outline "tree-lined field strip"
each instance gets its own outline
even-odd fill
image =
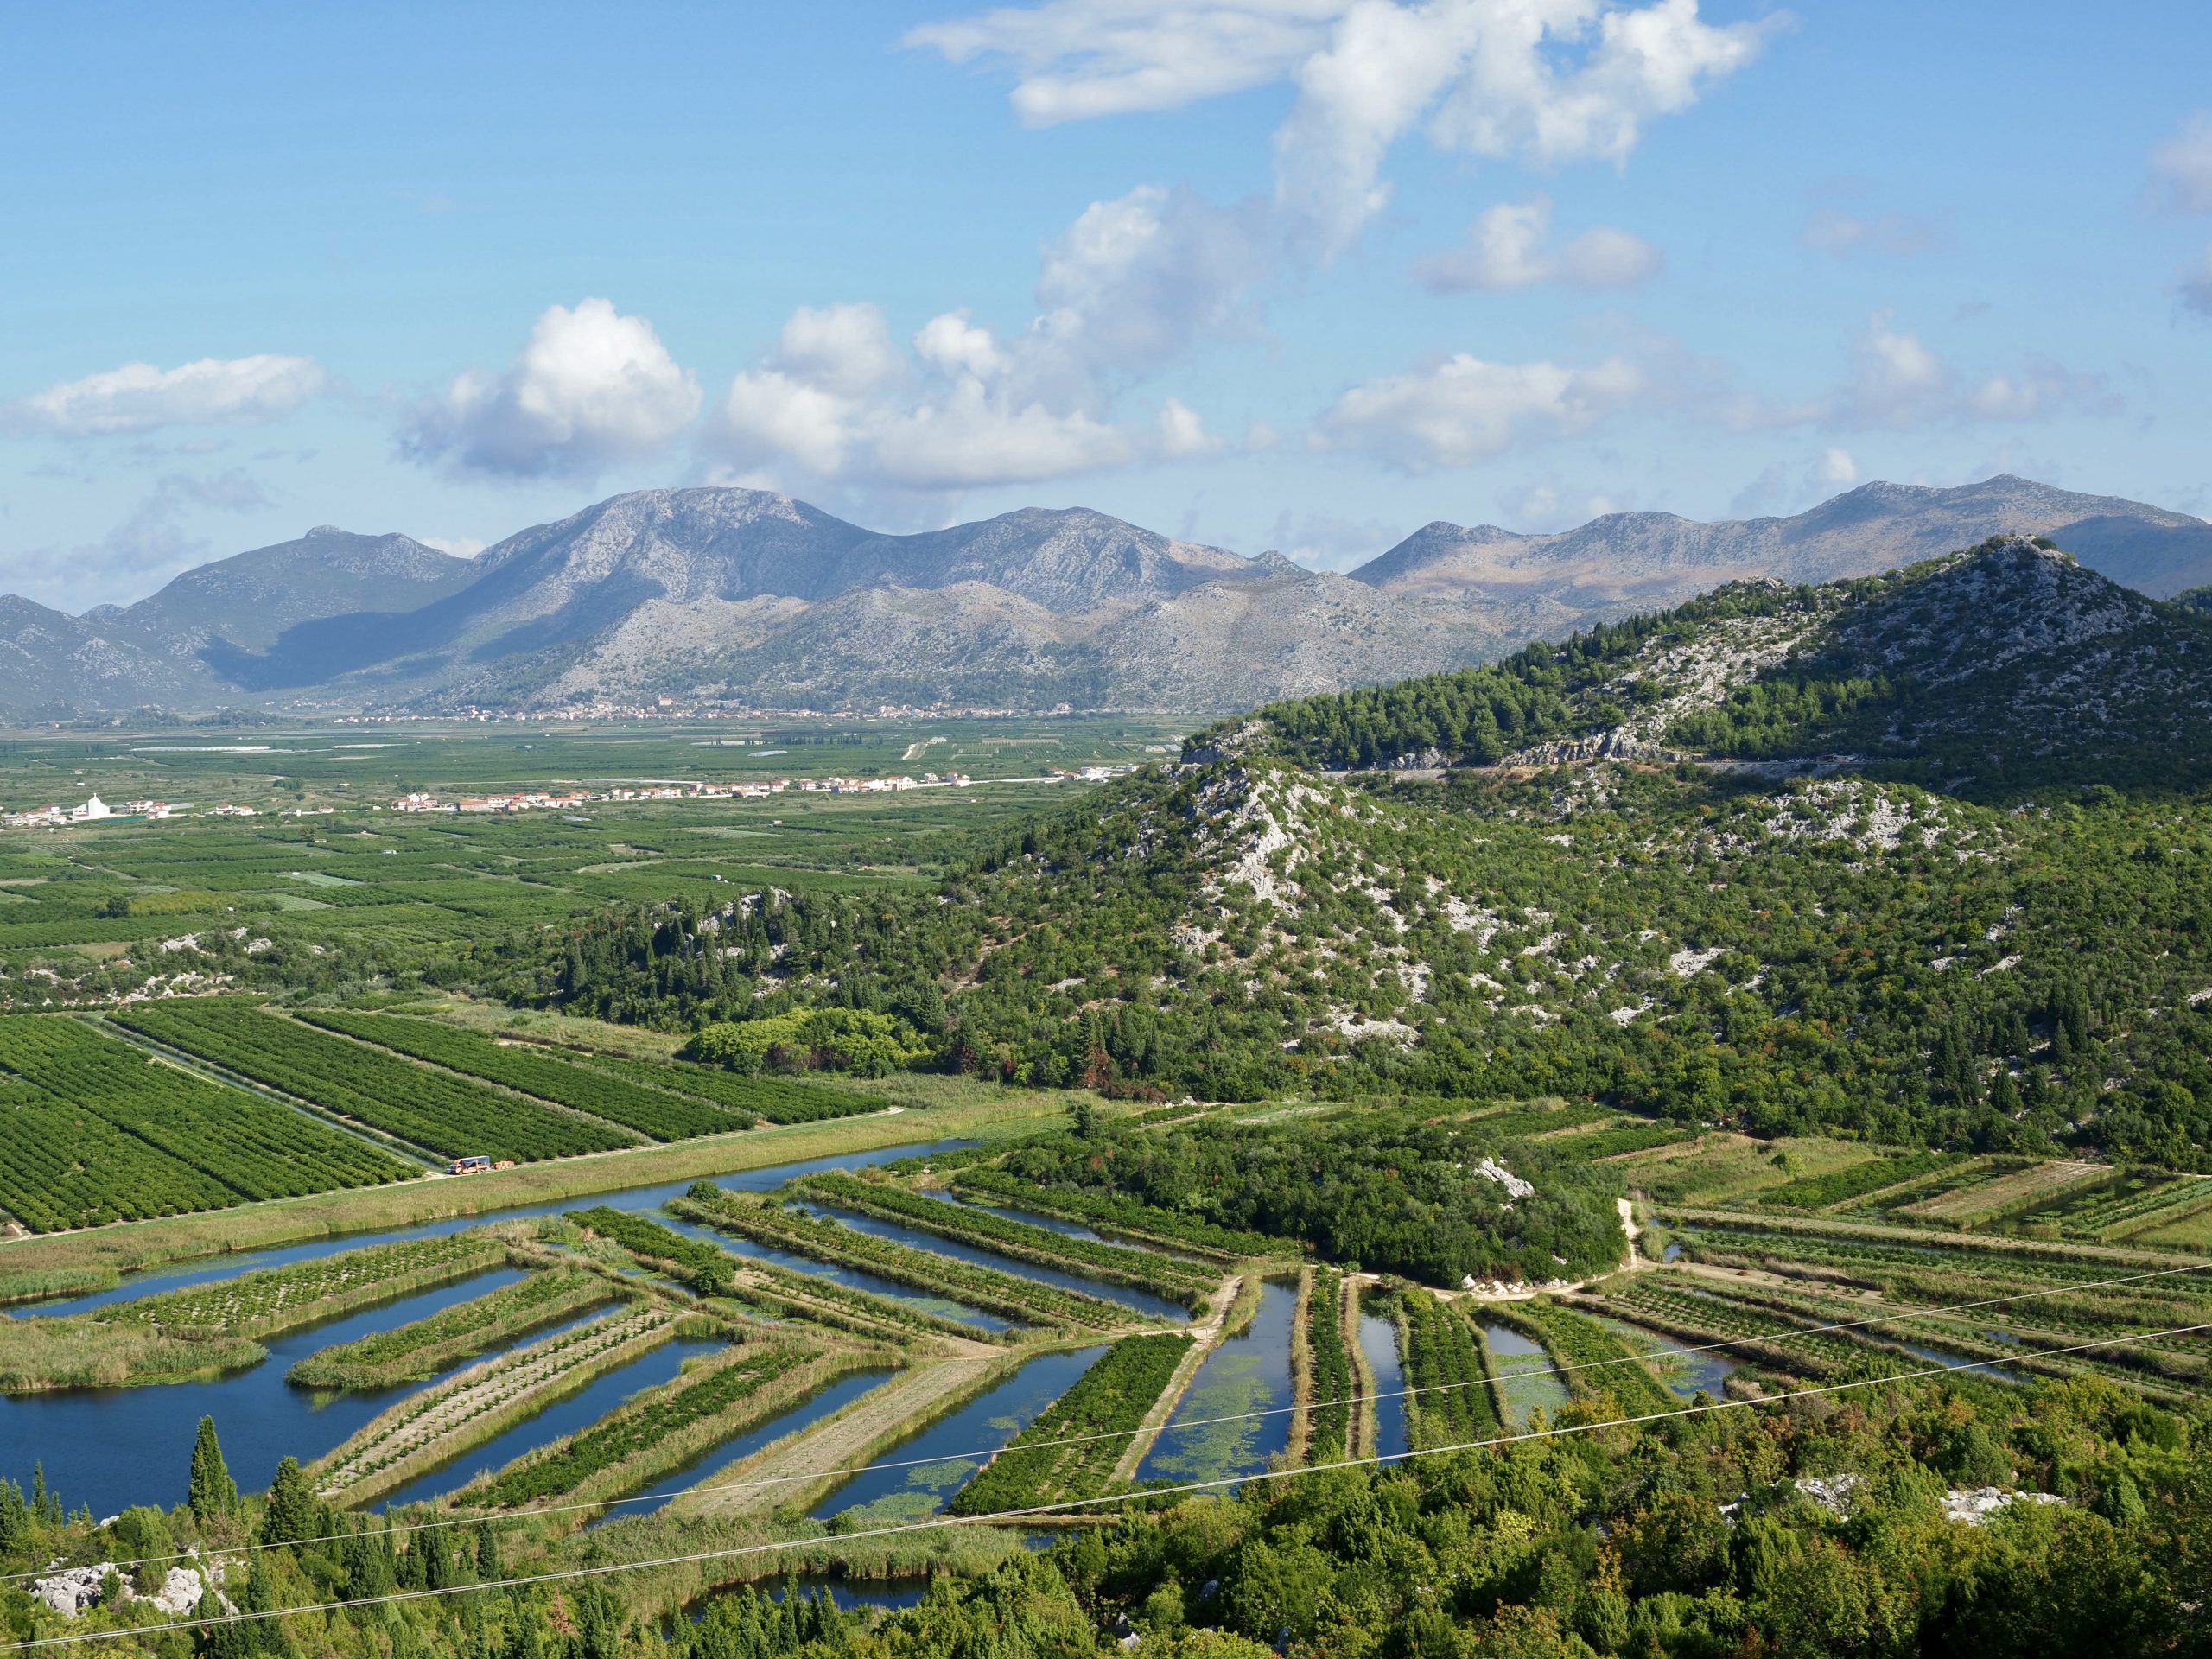
[[[762,1414],[757,1399],[772,1382],[822,1357],[820,1350],[793,1344],[760,1344],[742,1347],[725,1357],[691,1366],[671,1382],[632,1401],[570,1438],[497,1472],[484,1487],[467,1491],[463,1502],[495,1508],[512,1508],[575,1492],[588,1484],[601,1484],[613,1471],[629,1471],[626,1485],[641,1484],[696,1451],[701,1425],[713,1425],[714,1439],[738,1431]]]
[[[526,1162],[633,1145],[632,1136],[611,1126],[546,1107],[264,1011],[241,999],[208,999],[133,1007],[114,1015],[120,1023],[199,1058],[447,1156],[481,1155]]]
[[[866,1272],[987,1312],[1039,1325],[1109,1329],[1135,1322],[1131,1310],[1116,1303],[899,1244],[799,1211],[753,1200],[702,1182],[671,1207],[681,1216],[736,1236],[832,1264]]]
[[[694,1096],[735,1112],[752,1114],[778,1125],[791,1125],[882,1112],[887,1103],[879,1096],[830,1085],[769,1076],[747,1076],[719,1068],[676,1060],[660,1064],[604,1054],[587,1056],[590,1065],[630,1080]]]
[[[953,1179],[953,1187],[964,1196],[1087,1224],[1144,1243],[1201,1253],[1226,1262],[1249,1257],[1295,1254],[1294,1247],[1263,1235],[1228,1228],[1114,1193],[1059,1185],[1046,1188],[997,1168],[962,1169]]]
[[[1955,1189],[1904,1206],[1892,1212],[1898,1216],[1964,1227],[1986,1222],[2044,1202],[2076,1183],[2107,1179],[2113,1173],[2109,1166],[2070,1160],[2052,1160],[2008,1173],[1986,1182]]]
[[[1311,1461],[1329,1461],[1352,1450],[1356,1387],[1344,1313],[1348,1287],[1344,1274],[1330,1268],[1316,1268],[1308,1272],[1302,1323],[1306,1357],[1304,1373],[1306,1437]]]
[[[379,1389],[426,1380],[457,1361],[490,1351],[524,1332],[567,1319],[614,1298],[616,1293],[604,1279],[574,1268],[535,1271],[519,1281],[403,1325],[319,1351],[295,1363],[287,1378],[296,1385],[320,1389]]]
[[[478,1445],[555,1394],[567,1392],[673,1337],[683,1316],[668,1308],[649,1307],[610,1315],[485,1363],[442,1384],[416,1394],[374,1420],[316,1464],[314,1478],[319,1493],[346,1503],[364,1503]]]
[[[300,1016],[317,1026],[456,1071],[605,1119],[663,1141],[750,1128],[752,1120],[694,1099],[634,1084],[529,1046],[508,1045],[452,1025],[397,1015],[315,1010]]]
[[[417,1172],[385,1152],[301,1111],[213,1082],[159,1062],[71,1017],[32,1015],[0,1017],[0,1063],[28,1085],[0,1094],[0,1205],[35,1231],[402,1180]]]
[[[802,1178],[791,1189],[803,1197],[999,1253],[1014,1259],[1152,1293],[1198,1308],[1218,1281],[1219,1274],[1199,1264],[1138,1249],[1079,1239],[965,1205],[935,1199],[887,1181],[823,1172]]]
[[[678,1514],[721,1516],[798,1508],[840,1471],[864,1464],[880,1447],[986,1387],[1001,1375],[1011,1361],[995,1357],[936,1360],[906,1370],[841,1410],[717,1475],[711,1484],[681,1496],[671,1505]]]
[[[949,1512],[957,1515],[982,1515],[1047,1503],[1096,1496],[1107,1490],[1115,1467],[1192,1345],[1185,1335],[1154,1335],[1124,1338],[1097,1359],[1062,1396],[1039,1414],[955,1496]]]
[[[1462,1311],[1424,1290],[1408,1290],[1402,1294],[1396,1311],[1403,1358],[1408,1440],[1414,1449],[1462,1442],[1499,1432],[1500,1425],[1480,1343]]]

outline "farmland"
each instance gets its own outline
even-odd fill
[[[67,1017],[0,1017],[0,1065],[22,1081],[0,1096],[0,1207],[35,1232],[404,1179],[416,1171],[392,1156],[302,1114],[152,1061],[142,1052]]]
[[[521,1162],[610,1149],[635,1142],[615,1128],[537,1105],[259,1009],[239,999],[195,1000],[121,1010],[116,1020],[134,1031],[338,1115],[448,1157],[480,1154]]]
[[[326,1010],[307,1012],[301,1017],[321,1027],[546,1101],[605,1119],[661,1141],[731,1131],[750,1122],[682,1096],[636,1084],[528,1048],[505,1045],[457,1027],[385,1014],[360,1014]]]
[[[1095,1495],[1105,1490],[1112,1471],[1189,1349],[1189,1339],[1176,1334],[1124,1337],[1090,1366],[1078,1381],[1007,1445],[951,1501],[950,1513],[974,1516]]]
[[[568,1268],[534,1272],[518,1281],[409,1324],[320,1351],[293,1365],[288,1380],[308,1389],[378,1390],[429,1378],[453,1362],[499,1348],[520,1333],[572,1317],[613,1298],[613,1291],[600,1278]]]
[[[1355,1389],[1344,1313],[1346,1288],[1344,1274],[1327,1268],[1313,1269],[1304,1304],[1306,1401],[1310,1459],[1324,1462],[1343,1454],[1351,1447]]]

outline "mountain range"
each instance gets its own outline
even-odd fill
[[[0,597],[0,716],[49,719],[141,710],[541,708],[675,696],[771,708],[847,709],[890,702],[958,707],[1125,709],[1207,714],[1491,661],[1514,648],[1752,576],[1807,583],[1876,572],[1999,532],[2051,536],[2088,566],[2155,597],[2212,582],[2212,523],[2141,504],[2000,477],[1953,490],[1871,483],[1797,516],[1704,524],[1660,513],[1613,514],[1554,536],[1433,523],[1348,575],[1310,571],[1272,552],[1255,557],[1169,537],[1087,509],[1027,509],[920,535],[873,532],[780,493],[709,487],[629,493],[518,534],[465,561],[401,535],[359,536],[331,527],[187,571],[146,600],[70,616],[17,597]]]

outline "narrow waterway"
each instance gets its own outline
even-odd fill
[[[61,1390],[0,1395],[0,1475],[28,1488],[38,1466],[70,1507],[88,1504],[102,1516],[137,1503],[181,1502],[196,1426],[201,1415],[213,1415],[236,1478],[249,1490],[264,1488],[286,1453],[308,1462],[330,1450],[400,1397],[404,1391],[320,1395],[294,1388],[284,1378],[293,1363],[321,1348],[397,1327],[517,1280],[517,1271],[501,1268],[265,1338],[269,1357],[251,1368],[211,1377],[123,1389]],[[628,1211],[652,1211],[692,1185],[687,1181],[654,1184],[394,1229],[359,1232],[262,1250],[200,1258],[131,1275],[107,1292],[9,1309],[6,1318],[86,1312],[147,1294],[227,1279],[254,1269],[309,1261],[376,1243],[445,1235],[497,1220],[553,1213],[602,1203]],[[949,1140],[741,1171],[718,1176],[719,1184],[739,1190],[767,1192],[806,1172],[865,1166],[975,1144]],[[901,1286],[886,1291],[992,1331],[1010,1322],[914,1295]],[[791,1263],[820,1273],[820,1263]],[[633,1376],[623,1392],[644,1385]],[[541,1339],[541,1330],[517,1341]]]
[[[682,1491],[695,1487],[713,1485],[736,1463],[808,1424],[832,1414],[897,1373],[880,1368],[849,1374],[810,1394],[758,1426],[712,1446],[656,1483],[624,1500],[588,1523],[594,1529],[627,1516],[653,1513]]]
[[[996,1333],[1015,1329],[1020,1322],[945,1299],[867,1271],[843,1267],[669,1217],[660,1217],[661,1222],[678,1231],[713,1243],[741,1257],[758,1261],[874,1294],[935,1315],[976,1327],[982,1333]]]
[[[1097,1347],[1039,1356],[975,1400],[878,1454],[867,1471],[838,1484],[811,1511],[819,1519],[847,1515],[854,1524],[882,1524],[923,1518],[938,1513],[995,1450],[1003,1446],[1076,1382],[1104,1350]]]
[[[566,1435],[587,1427],[637,1392],[673,1380],[686,1361],[722,1351],[724,1344],[713,1340],[677,1338],[661,1344],[621,1367],[599,1376],[578,1392],[515,1424],[475,1448],[436,1468],[426,1471],[383,1497],[373,1507],[384,1510],[436,1497]]]
[[[1482,1328],[1505,1408],[1508,1427],[1516,1430],[1526,1426],[1535,1410],[1555,1414],[1571,1398],[1563,1379],[1554,1373],[1556,1363],[1545,1349],[1517,1332],[1500,1324],[1487,1324]]]
[[[1287,1447],[1291,1425],[1291,1339],[1298,1300],[1295,1284],[1269,1281],[1263,1286],[1257,1312],[1242,1332],[1226,1339],[1203,1362],[1190,1388],[1138,1469],[1138,1480],[1190,1481],[1241,1477],[1260,1472]]]
[[[1378,1456],[1390,1457],[1409,1450],[1402,1364],[1395,1321],[1380,1314],[1361,1313],[1357,1340],[1376,1380],[1377,1432],[1373,1451]]]
[[[283,1454],[310,1461],[344,1440],[414,1386],[384,1391],[322,1394],[296,1388],[285,1380],[292,1363],[321,1349],[407,1324],[521,1279],[518,1269],[499,1268],[268,1339],[269,1357],[250,1369],[192,1382],[0,1395],[0,1474],[28,1488],[35,1465],[42,1464],[48,1484],[72,1506],[87,1503],[101,1516],[140,1502],[171,1505],[183,1499],[197,1423],[202,1415],[213,1415],[234,1477],[250,1491],[266,1487]],[[458,1362],[446,1375],[480,1362],[481,1356]],[[516,1340],[536,1341],[546,1333],[540,1330]]]
[[[1147,1317],[1164,1321],[1185,1322],[1191,1316],[1183,1305],[1142,1290],[1115,1285],[1065,1271],[1025,1262],[982,1247],[966,1244],[912,1227],[849,1211],[810,1205],[806,1206],[813,1214],[827,1216],[862,1233],[1047,1285],[1117,1302]]]

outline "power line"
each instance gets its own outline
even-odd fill
[[[1672,1348],[1643,1351],[1618,1357],[1515,1370],[1512,1378],[1531,1378],[1637,1364],[1644,1361],[1688,1357],[1764,1343],[1780,1344],[1796,1338],[1891,1324],[1904,1319],[1968,1312],[2067,1293],[2104,1288],[2212,1270],[2212,1264],[2198,1264],[2068,1284],[1942,1306],[1894,1309],[1877,1317]],[[1006,1445],[906,1459],[890,1459],[785,1476],[755,1478],[687,1489],[683,1496],[738,1491],[952,1462],[987,1459],[1014,1448],[1023,1452],[1055,1450],[1103,1440],[1132,1439],[1135,1431],[1122,1430],[1074,1435],[1016,1447]],[[1338,1400],[1298,1403],[1163,1424],[1158,1433],[1175,1433],[1276,1415],[1362,1404],[1363,1400],[1403,1399],[1488,1385],[1490,1379],[1480,1377],[1460,1382],[1418,1386]],[[649,1494],[545,1505],[503,1515],[461,1516],[391,1526],[393,1535],[524,1520],[582,1510],[608,1510],[654,1499]],[[118,1568],[198,1559],[186,1552],[114,1561]],[[48,1574],[31,1572],[0,1576],[0,1583],[31,1581]],[[243,1553],[287,1546],[251,1542],[222,1553]],[[1974,1370],[1999,1362],[1986,1358],[1961,1368]],[[2069,1350],[2037,1350],[2024,1357]]]
[[[1971,1360],[1876,1377],[1809,1386],[1750,1399],[1687,1405],[1671,1411],[1559,1427],[1400,1452],[1370,1454],[1298,1469],[1269,1470],[1003,1510],[980,1516],[943,1516],[837,1534],[835,1541],[858,1541],[1060,1514],[1074,1510],[1158,1499],[1363,1466],[1389,1465],[1418,1459],[1769,1405],[1978,1369],[1987,1362]],[[243,1611],[156,1624],[30,1639],[17,1643],[20,1651],[72,1643],[136,1638],[248,1621],[340,1611],[463,1594],[610,1576],[629,1572],[736,1559],[830,1541],[817,1535],[623,1563],[606,1563],[450,1586],[401,1591],[265,1611]],[[2044,1352],[2063,1355],[2212,1331],[2210,1323],[2107,1338]]]

